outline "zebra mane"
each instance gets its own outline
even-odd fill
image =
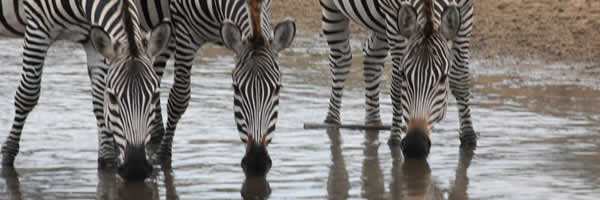
[[[252,26],[252,36],[250,39],[251,42],[256,45],[263,44],[264,42],[264,37],[262,34],[261,18],[262,14],[262,5],[264,0],[246,0],[246,1],[248,5],[250,18]]]
[[[121,9],[123,20],[124,25],[124,29],[128,43],[128,49],[131,55],[135,57],[139,55],[138,47],[135,42],[136,41],[135,34],[135,24],[130,10],[131,4],[130,0],[123,0],[122,3],[122,9]]]
[[[423,34],[427,37],[431,36],[433,33],[433,20],[432,11],[433,7],[432,4],[432,0],[424,0],[423,9],[423,10],[425,17],[425,24]]]

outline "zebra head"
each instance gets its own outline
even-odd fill
[[[440,25],[436,27],[432,16],[432,5],[431,0],[425,0],[422,7],[425,20],[418,20],[416,9],[409,5],[405,5],[400,8],[398,15],[398,25],[401,35],[407,39],[407,47],[399,69],[395,69],[394,76],[400,76],[393,81],[402,80],[400,84],[402,115],[407,123],[406,137],[401,141],[401,146],[405,156],[411,158],[427,158],[431,144],[429,137],[429,132],[431,125],[443,119],[446,113],[449,88],[448,76],[452,63],[451,44],[457,35],[460,18],[458,8],[450,6],[446,7],[442,13]]]
[[[295,23],[291,20],[284,21],[275,26],[273,33],[263,34],[263,29],[261,25],[261,16],[262,0],[249,0],[248,6],[253,29],[252,34],[248,37],[243,38],[239,27],[230,22],[225,22],[221,29],[221,35],[224,45],[235,52],[237,62],[232,74],[234,94],[234,115],[241,140],[246,143],[246,153],[242,161],[242,167],[246,175],[255,176],[265,175],[271,167],[271,161],[267,148],[272,139],[276,124],[278,114],[279,94],[281,87],[281,75],[279,67],[278,53],[291,45],[296,31]]]
[[[109,34],[99,27],[92,27],[90,31],[90,39],[95,49],[104,56],[108,65],[108,71],[106,77],[105,102],[104,111],[107,127],[112,133],[120,152],[119,176],[129,180],[142,180],[151,174],[152,166],[146,157],[145,145],[149,139],[150,131],[156,126],[152,122],[156,116],[155,107],[159,97],[159,78],[153,69],[152,60],[167,44],[171,29],[169,23],[163,23],[152,30],[149,37],[142,34],[136,14],[136,9],[126,0],[122,4],[122,17],[123,33],[113,42]]]

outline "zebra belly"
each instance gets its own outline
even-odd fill
[[[0,36],[13,37],[23,37],[25,28],[24,21],[23,19],[25,15],[24,14],[23,5],[23,0],[0,0]]]

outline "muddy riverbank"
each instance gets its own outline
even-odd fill
[[[505,0],[501,1],[491,0],[476,0],[474,7],[474,25],[472,42],[473,54],[475,58],[491,58],[499,56],[508,56],[520,59],[538,59],[550,61],[595,62],[600,61],[600,5],[600,1],[592,0]],[[304,35],[320,34],[321,30],[321,9],[318,0],[274,0],[272,6],[271,15],[274,21],[280,20],[287,16],[293,17],[297,23],[299,34]],[[353,23],[352,28],[355,37],[364,37],[366,32]],[[590,65],[595,68],[600,68],[598,64]]]

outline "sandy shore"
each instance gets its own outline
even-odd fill
[[[475,5],[474,28],[472,42],[473,58],[489,58],[510,56],[519,59],[540,59],[550,62],[600,62],[600,1],[595,0],[476,0]],[[273,22],[279,21],[286,16],[293,17],[296,21],[300,35],[309,36],[320,33],[321,19],[321,9],[318,0],[273,0],[271,15]],[[367,33],[353,23],[352,30],[355,37],[364,37]],[[593,68],[600,67],[596,63]]]

